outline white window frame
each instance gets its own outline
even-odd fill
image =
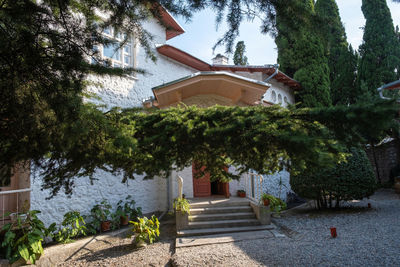
[[[130,42],[125,44],[120,48],[118,48],[118,49],[120,53],[120,60],[106,56],[104,54],[104,44],[96,45],[96,48],[99,52],[100,57],[103,59],[107,60],[111,63],[111,67],[131,68],[135,68],[136,62],[135,45],[133,36],[130,37]],[[110,33],[105,33],[103,30],[102,35],[108,39],[119,41],[118,42],[120,45],[124,40],[123,34],[119,33],[117,37],[114,30],[112,27],[109,27]],[[130,61],[130,63],[125,63],[125,57],[128,56]],[[130,50],[126,50],[124,49],[128,46],[126,45],[130,45]],[[118,52],[114,50],[113,56]]]

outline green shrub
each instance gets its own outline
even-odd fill
[[[287,208],[287,204],[282,200],[281,199],[269,194],[263,193],[261,196],[261,200],[269,199],[269,208],[271,212],[281,213],[279,212]]]
[[[136,235],[135,242],[138,243],[141,241],[152,243],[158,238],[160,234],[159,227],[159,221],[155,215],[154,215],[149,219],[146,217],[140,218],[139,217],[137,222],[133,221],[130,221],[131,224],[133,224],[133,231]]]
[[[96,234],[97,231],[100,231],[100,226],[102,221],[103,222],[110,220],[112,207],[106,199],[103,199],[100,204],[96,204],[91,210],[91,213],[89,217],[90,221],[87,225],[88,231],[92,233],[92,234]]]
[[[298,175],[291,176],[290,183],[293,191],[297,193],[300,197],[316,200],[318,208],[326,208],[339,207],[340,201],[345,200],[361,199],[372,195],[377,188],[375,176],[371,165],[364,150],[352,148],[349,151],[352,155],[347,158],[347,162],[344,162],[330,169],[306,171]]]
[[[186,213],[190,215],[190,205],[188,201],[184,198],[177,198],[174,200],[173,207],[176,212],[180,211],[183,215],[184,214]]]
[[[78,211],[71,211],[64,214],[64,219],[62,223],[62,227],[53,235],[55,241],[62,243],[68,243],[73,241],[72,239],[79,236],[84,235],[86,235],[87,228],[85,227],[85,223],[84,219]]]
[[[28,263],[35,264],[36,261],[43,253],[42,241],[46,235],[47,231],[42,221],[37,216],[40,211],[33,210],[26,213],[17,215],[16,220],[6,224],[1,228],[1,232],[4,233],[4,238],[1,243],[3,257],[9,260],[11,264],[22,258]]]

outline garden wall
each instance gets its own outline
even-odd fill
[[[390,182],[391,176],[390,174],[391,170],[399,164],[399,156],[398,152],[399,150],[399,146],[398,141],[394,140],[383,144],[379,146],[375,147],[375,152],[378,168],[376,166],[374,158],[372,148],[366,149],[367,155],[373,167],[377,180],[378,182],[380,177],[383,184]],[[379,172],[379,178],[377,177]],[[379,170],[377,174],[377,169]]]

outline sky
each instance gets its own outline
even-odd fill
[[[170,40],[167,43],[189,53],[198,58],[206,62],[211,63],[214,56],[219,53],[224,54],[225,48],[220,46],[213,54],[212,48],[219,38],[222,36],[226,29],[226,25],[220,25],[217,32],[215,24],[215,14],[210,10],[205,10],[194,15],[190,22],[186,22],[183,18],[175,17],[181,26],[185,29],[185,33]],[[243,22],[240,29],[240,35],[236,41],[244,40],[246,47],[246,55],[250,64],[254,65],[275,64],[277,60],[277,55],[276,46],[273,39],[268,35],[262,35],[260,32],[260,20],[255,20],[251,22]],[[337,0],[338,5],[341,18],[346,30],[348,41],[356,50],[362,42],[363,32],[361,28],[366,23],[361,8],[361,0]],[[394,25],[400,25],[400,3],[394,3],[390,0],[386,0],[391,11]],[[233,64],[232,55],[229,55],[229,64]]]

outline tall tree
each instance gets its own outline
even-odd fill
[[[357,57],[352,48],[348,46],[344,25],[342,24],[337,4],[335,0],[318,0],[315,5],[316,16],[319,23],[314,24],[319,32],[324,45],[329,67],[330,75],[330,82],[332,103],[335,104],[339,103],[346,104],[354,102],[354,99],[350,96],[354,95],[356,90],[355,85],[357,66]]]
[[[236,45],[236,46],[233,59],[235,65],[249,65],[247,56],[245,56],[246,48],[244,41],[239,41]]]
[[[358,82],[360,87],[363,91],[364,95],[375,98],[378,94],[376,89],[384,84],[394,81],[397,78],[396,69],[400,64],[400,47],[396,36],[390,11],[385,0],[362,0],[362,9],[366,22],[364,30],[363,42],[359,49],[361,59],[358,72]]]
[[[276,21],[278,34],[276,39],[276,43],[278,48],[278,62],[281,66],[281,70],[298,81],[302,84],[302,89],[298,95],[299,100],[304,107],[312,107],[331,106],[331,100],[329,86],[329,68],[322,41],[314,25],[316,20],[314,8],[314,4],[312,0],[296,0],[292,2],[296,9],[287,8],[286,3],[275,3],[277,17]],[[302,17],[295,14],[301,10],[302,10]]]

